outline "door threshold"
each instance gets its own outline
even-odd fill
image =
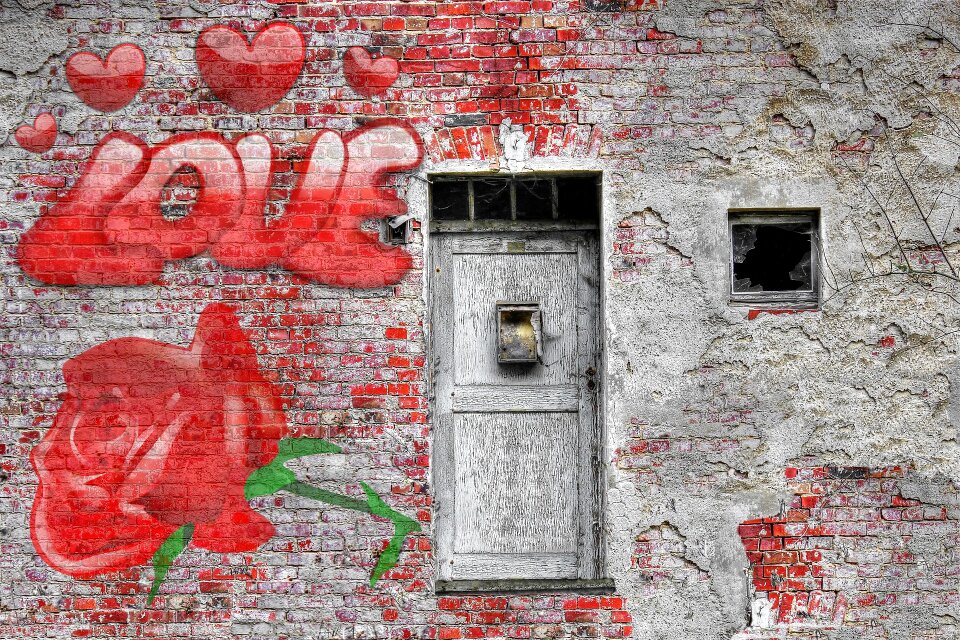
[[[455,593],[460,594],[500,592],[523,593],[554,592],[559,591],[589,594],[607,594],[615,592],[615,585],[613,579],[608,578],[600,579],[510,579],[488,580],[436,580],[435,585],[435,593]]]

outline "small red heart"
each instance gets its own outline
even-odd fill
[[[143,85],[146,61],[143,52],[137,45],[128,43],[117,46],[111,50],[105,61],[95,54],[88,52],[77,53],[70,57],[66,66],[66,74],[68,82],[76,95],[89,106],[103,112],[117,111],[127,105],[134,97]]]
[[[344,74],[348,83],[358,93],[367,97],[371,97],[382,94],[395,83],[399,74],[399,68],[398,61],[394,58],[387,56],[380,57],[374,61],[365,48],[356,46],[348,49],[344,57]]]
[[[209,27],[200,34],[195,51],[196,59],[201,76],[217,97],[236,110],[249,113],[256,112],[275,104],[287,94],[297,80],[305,61],[305,41],[299,29],[289,23],[275,22],[266,26],[257,33],[250,45],[242,33],[234,29],[222,26]]]
[[[15,131],[15,137],[18,143],[23,149],[36,153],[43,153],[49,150],[55,142],[58,131],[57,123],[54,117],[49,113],[41,113],[35,118],[33,126],[29,125],[22,125]]]

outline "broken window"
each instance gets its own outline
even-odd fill
[[[738,211],[730,211],[729,223],[731,254],[731,301],[764,306],[807,308],[816,307],[819,301],[818,263],[819,259],[819,211]]]

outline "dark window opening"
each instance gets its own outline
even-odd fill
[[[516,196],[516,220],[553,219],[553,181],[549,179],[528,179],[515,182]]]
[[[596,187],[596,177],[573,177],[557,181],[558,219],[576,222],[584,221],[586,222],[595,221],[599,218],[599,193]]]
[[[808,290],[812,288],[811,258],[812,254],[812,224],[733,224],[734,292],[763,291],[787,291]]]
[[[504,180],[494,180],[476,180],[472,181],[474,197],[474,219],[493,219],[510,220],[512,208],[511,195],[511,182]]]
[[[568,175],[540,174],[533,176],[438,176],[433,178],[431,185],[431,219],[437,221],[496,221],[551,222],[572,225],[595,225],[599,222],[600,206],[600,174],[574,174]]]
[[[432,209],[432,218],[440,220],[464,220],[469,219],[469,184],[465,181],[434,182],[431,189]]]
[[[738,210],[730,213],[729,221],[731,274],[730,283],[731,300],[740,303],[767,305],[783,308],[816,308],[819,302],[819,210],[757,211]]]

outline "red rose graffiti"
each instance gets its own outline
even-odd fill
[[[50,285],[141,285],[159,281],[165,262],[195,256],[208,250],[223,265],[242,269],[280,266],[315,282],[342,287],[374,287],[397,283],[412,265],[411,256],[401,248],[381,244],[377,233],[360,230],[365,219],[402,215],[407,207],[385,184],[387,173],[415,169],[423,160],[422,140],[408,123],[384,118],[342,136],[334,131],[319,131],[310,146],[306,161],[300,164],[298,182],[281,218],[268,220],[264,212],[273,177],[274,150],[269,140],[260,133],[247,134],[232,143],[216,132],[178,134],[151,148],[137,137],[121,132],[110,134],[97,145],[86,168],[70,192],[21,237],[17,261],[26,273]],[[163,188],[177,172],[191,167],[201,179],[198,199],[186,217],[165,219],[160,204]]]
[[[248,506],[242,491],[249,473],[275,458],[285,422],[277,390],[260,375],[253,350],[229,309],[215,304],[204,311],[190,349],[137,338],[118,339],[99,345],[68,361],[63,370],[69,393],[47,437],[32,451],[32,460],[41,483],[33,511],[33,540],[48,564],[70,575],[89,576],[110,568],[128,567],[145,562],[174,531],[188,523],[196,524],[193,543],[219,553],[255,549],[272,536],[272,525]]]
[[[188,348],[137,338],[122,338],[101,344],[68,361],[63,370],[69,393],[50,430],[32,452],[31,461],[40,481],[31,517],[31,535],[37,551],[52,568],[80,579],[141,564],[152,558],[155,576],[149,600],[154,598],[171,563],[188,544],[220,553],[254,551],[273,536],[273,524],[249,506],[247,499],[284,490],[335,505],[384,517],[393,521],[396,533],[372,573],[371,584],[396,563],[405,535],[420,529],[416,522],[392,510],[364,483],[365,501],[325,491],[298,481],[283,464],[290,459],[312,454],[340,452],[337,446],[315,438],[281,439],[287,427],[278,390],[260,374],[253,348],[229,306],[215,303],[202,312],[193,343]]]

